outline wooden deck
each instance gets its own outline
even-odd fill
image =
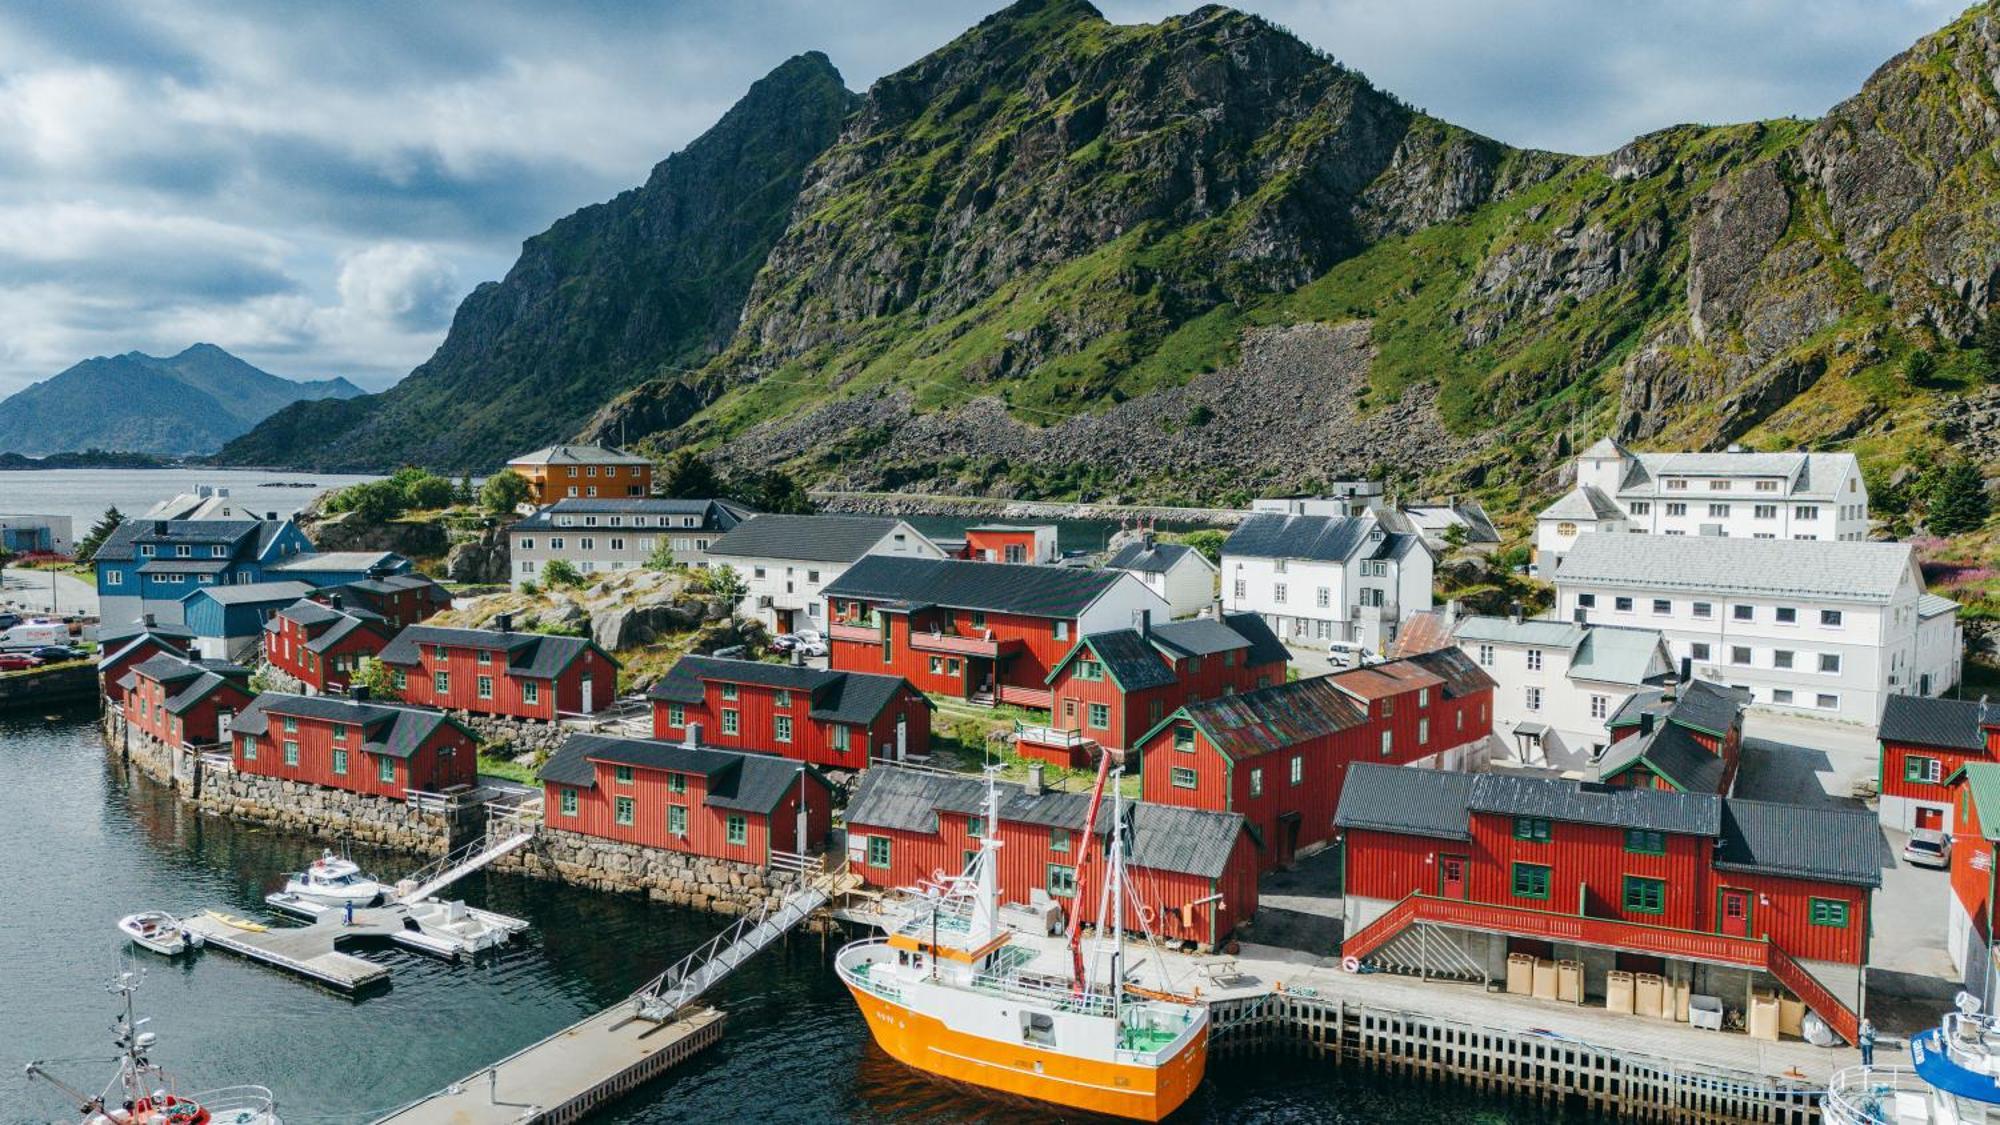
[[[305,926],[275,925],[261,931],[242,929],[203,912],[181,919],[183,926],[204,939],[206,947],[222,949],[351,993],[388,979],[388,967],[337,950],[337,946],[347,940],[370,937],[388,939],[401,930],[406,908],[388,910],[356,910],[355,925],[346,927],[337,913]]]

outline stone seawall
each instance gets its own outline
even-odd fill
[[[86,703],[98,697],[98,682],[94,662],[76,663],[0,674],[0,711],[67,708]]]
[[[960,516],[1025,521],[1053,519],[1118,521],[1133,520],[1179,526],[1231,529],[1249,515],[1248,511],[1229,509],[1019,500],[994,498],[937,496],[914,493],[813,491],[812,498],[825,512],[903,517],[913,515]]]
[[[516,871],[596,890],[642,893],[655,900],[724,915],[734,915],[776,904],[802,881],[798,875],[737,862],[612,841],[544,826],[532,844],[495,862],[495,869]]]

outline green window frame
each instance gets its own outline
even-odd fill
[[[439,694],[449,693],[449,672],[442,670],[434,671],[433,678],[434,691]]]
[[[739,712],[735,710],[723,710],[721,714],[722,724],[722,733],[730,735],[735,735],[739,733]]]
[[[255,737],[246,735],[242,740],[242,746],[243,758],[247,761],[253,761],[257,759],[257,743]]]
[[[298,741],[289,740],[284,742],[284,765],[295,767],[300,764],[300,753]]]
[[[332,726],[332,732],[331,736],[334,741],[345,741],[348,729],[346,723],[334,723]]]
[[[984,833],[984,820],[982,816],[968,816],[967,820],[966,835],[971,838],[980,838]]]
[[[1175,750],[1187,752],[1195,751],[1195,731],[1191,724],[1181,724],[1174,729],[1173,736],[1173,745]]]
[[[684,705],[678,704],[670,704],[667,709],[667,719],[669,725],[677,727],[685,725],[685,712]]]
[[[686,773],[673,772],[668,774],[667,787],[669,792],[675,794],[686,794],[688,787]]]
[[[829,738],[830,746],[833,751],[843,753],[849,751],[851,744],[851,732],[849,727],[843,724],[832,724],[829,730]]]
[[[891,866],[892,848],[892,840],[885,836],[872,836],[867,839],[867,862],[870,866],[885,868]]]
[[[1080,659],[1077,664],[1077,678],[1088,681],[1101,681],[1103,677],[1103,666],[1099,661],[1088,659]]]
[[[529,705],[538,705],[539,697],[539,686],[537,682],[531,681],[525,681],[520,684],[523,703]]]
[[[724,682],[721,686],[721,698],[725,700],[736,700],[739,696],[739,689],[737,684]]]
[[[1049,846],[1051,851],[1066,853],[1070,850],[1070,831],[1063,828],[1051,828],[1050,833],[1050,841]]]
[[[628,765],[616,765],[614,769],[614,776],[616,783],[623,785],[634,784],[634,772],[632,767]]]
[[[283,728],[286,733],[296,733],[298,730],[298,722],[295,716],[285,716],[283,722]]]
[[[686,806],[676,804],[668,806],[667,823],[667,830],[670,835],[676,837],[685,837],[689,834],[688,823],[688,810]]]
[[[1512,865],[1511,876],[1511,889],[1514,897],[1541,900],[1546,900],[1550,897],[1551,881],[1551,867],[1543,864],[1517,862]]]
[[[397,670],[393,672],[393,681],[395,686],[398,691],[402,691],[407,689],[407,675],[405,671],[401,670]]]
[[[395,759],[387,755],[377,755],[378,767],[378,778],[380,782],[392,785],[395,781]]]
[[[1513,823],[1513,835],[1516,840],[1540,843],[1548,843],[1551,837],[1551,827],[1548,819],[1536,817],[1515,817]]]
[[[1178,788],[1195,789],[1198,785],[1198,775],[1194,769],[1187,767],[1176,766],[1171,768],[1170,781],[1173,786]]]
[[[579,802],[577,790],[570,788],[565,788],[560,791],[559,807],[561,816],[572,818],[578,816]]]
[[[1046,867],[1045,888],[1051,897],[1075,898],[1076,886],[1075,870],[1073,866],[1051,863]]]
[[[1107,704],[1093,702],[1088,705],[1088,725],[1094,729],[1105,730],[1109,728],[1109,708]]]
[[[987,620],[986,615],[984,611],[973,611],[970,615],[970,624],[972,629],[979,630],[986,628]]]
[[[1904,780],[1908,782],[1934,784],[1940,781],[1943,773],[1941,760],[1930,756],[1911,754],[1906,754],[1904,758]]]
[[[1658,831],[1638,829],[1626,829],[1624,835],[1624,847],[1628,853],[1651,855],[1664,855],[1666,851],[1666,838],[1664,833]]]
[[[476,677],[476,696],[481,699],[493,699],[493,678],[488,675],[481,675]]]
[[[1664,880],[1641,876],[1625,875],[1623,879],[1622,900],[1623,908],[1626,912],[1653,915],[1664,914],[1666,905],[1666,885]]]
[[[336,747],[332,752],[332,772],[337,775],[346,775],[348,771],[348,750]]]
[[[793,735],[793,721],[790,715],[776,715],[774,719],[774,727],[773,734],[774,740],[780,743],[791,743]]]
[[[622,826],[632,826],[635,821],[635,800],[631,797],[619,797],[615,799],[614,812],[614,819],[616,824]]]
[[[1850,921],[1850,904],[1844,901],[1835,899],[1812,898],[1809,907],[1809,921],[1812,926],[1835,928],[1847,928]]]

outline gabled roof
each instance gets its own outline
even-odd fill
[[[1572,655],[1568,678],[1632,686],[1644,684],[1652,673],[1655,656],[1660,654],[1664,641],[1660,631],[1626,627],[1593,625],[1588,627]],[[1671,668],[1670,655],[1665,662]]]
[[[1169,686],[1177,682],[1175,674],[1156,648],[1135,629],[1122,629],[1089,634],[1071,652],[1072,657],[1088,646],[1122,690],[1132,692]],[[1052,682],[1071,661],[1067,655],[1049,674],[1047,681]]]
[[[1412,664],[1442,681],[1443,696],[1447,699],[1461,698],[1478,692],[1492,690],[1497,686],[1497,682],[1459,649],[1452,648],[1416,654],[1388,663],[1392,666],[1405,663]]]
[[[1876,734],[1880,741],[1938,747],[1973,752],[1983,752],[1987,746],[1985,728],[2000,726],[2000,706],[1981,701],[1965,701],[1909,695],[1889,695]]]
[[[305,645],[308,650],[321,653],[329,651],[356,630],[365,628],[386,640],[390,639],[386,619],[361,606],[343,606],[338,609],[326,604],[306,598],[280,610],[266,624],[266,631],[276,633],[280,620],[290,620],[306,628],[309,638]]]
[[[408,666],[420,663],[419,646],[440,646],[506,653],[509,674],[528,678],[553,679],[588,648],[616,667],[617,661],[587,638],[533,633],[411,625],[402,630],[378,655],[385,664]]]
[[[1243,520],[1232,532],[1222,548],[1223,555],[1342,562],[1355,558],[1400,558],[1419,537],[1414,534],[1385,530],[1379,520],[1371,516],[1338,517],[1255,513]],[[1370,534],[1379,531],[1383,534],[1371,544]]]
[[[1917,605],[1918,617],[1927,619],[1945,614],[1958,612],[1962,608],[1960,604],[1949,598],[1927,592],[1920,595]]]
[[[1442,687],[1445,679],[1431,671],[1415,657],[1406,659],[1361,666],[1332,673],[1326,678],[1337,687],[1358,699],[1369,702],[1429,687]]]
[[[263,525],[269,521],[249,520],[164,520],[128,519],[112,530],[94,557],[106,561],[129,561],[140,556],[136,549],[139,544],[166,545],[221,545],[229,548],[228,558],[240,558],[250,545],[260,545],[264,538]],[[280,526],[287,521],[274,521]]]
[[[1840,481],[1858,472],[1854,454],[1831,452],[1812,453],[1794,452],[1714,451],[1694,452],[1625,453],[1629,464],[1618,491],[1621,496],[1642,499],[1665,495],[1660,483],[1667,477],[1700,477],[1723,478],[1758,477],[1783,479],[1785,487],[1778,495],[1787,500],[1836,501]]]
[[[170,713],[180,714],[224,684],[231,684],[246,690],[250,669],[224,661],[192,660],[168,653],[162,653],[133,666],[131,673],[120,681],[121,686],[130,688],[136,678],[150,679],[173,691],[163,704]]]
[[[508,459],[508,465],[589,464],[644,465],[650,464],[649,459],[610,448],[586,443],[570,443],[549,446]]]
[[[352,591],[383,598],[390,598],[409,591],[419,591],[426,602],[435,605],[450,605],[451,593],[433,579],[421,574],[401,573],[369,577],[345,584],[326,593]]]
[[[684,657],[646,693],[651,700],[698,705],[705,701],[704,680],[758,685],[806,693],[810,699],[809,715],[816,720],[864,726],[878,717],[908,683],[900,676],[827,670],[787,664],[692,655]],[[929,698],[911,690],[930,707]]]
[[[1581,642],[1587,631],[1587,627],[1559,620],[1524,618],[1518,622],[1507,616],[1467,615],[1460,618],[1452,631],[1456,640],[1524,645],[1571,651]]]
[[[1152,626],[1143,634],[1137,629],[1108,630],[1087,635],[1058,662],[1044,680],[1051,685],[1064,669],[1087,648],[1095,652],[1121,689],[1128,692],[1168,686],[1177,681],[1170,662],[1177,659],[1239,653],[1242,664],[1250,667],[1289,661],[1289,653],[1257,614],[1232,612],[1219,621],[1209,617],[1190,618]]]
[[[1795,597],[1847,602],[1888,602],[1914,571],[1910,544],[1861,541],[1752,539],[1738,537],[1595,534],[1581,537],[1565,556],[1553,579],[1559,586],[1600,585],[1647,591],[1729,594],[1764,597]]]
[[[391,551],[342,551],[338,552],[307,552],[296,554],[265,566],[264,570],[282,573],[302,572],[311,573],[324,572],[366,574],[378,570],[391,571],[408,568],[410,562],[403,556]]]
[[[1969,787],[1971,800],[1982,838],[1991,841],[2000,840],[2000,764],[1983,762],[1970,762],[1956,770],[1946,781],[1950,784],[1964,783]]]
[[[1122,806],[1132,825],[1128,862],[1136,867],[1216,878],[1224,872],[1244,826],[1241,815],[1175,807],[1149,802],[1125,802]],[[978,816],[985,807],[985,782],[980,778],[914,771],[887,766],[867,769],[857,781],[845,815],[848,825],[924,833],[937,832],[939,811]],[[1088,793],[1046,792],[1034,793],[1014,784],[999,784],[1001,821],[1082,832],[1091,802]],[[1110,832],[1112,799],[1104,797],[1098,822],[1100,836]]]
[[[706,552],[710,556],[853,563],[901,527],[911,537],[922,538],[899,520],[886,517],[815,515],[759,514],[745,520],[710,544]]]
[[[1734,726],[1752,699],[1747,689],[1739,689],[1704,680],[1693,680],[1674,685],[1674,698],[1668,700],[1665,688],[1654,688],[1636,692],[1625,700],[1607,721],[1607,727],[1613,729],[1639,724],[1643,713],[1650,712],[1660,719],[1722,738]]]
[[[166,622],[157,618],[150,624],[136,617],[113,625],[100,625],[97,638],[101,648],[107,648],[115,644],[147,634],[162,638],[191,640],[195,634],[183,624]]]
[[[1599,439],[1579,455],[1582,459],[1609,460],[1617,460],[1632,456],[1614,437],[1607,436]]]
[[[226,584],[201,587],[184,596],[181,600],[185,603],[202,597],[221,605],[257,605],[269,603],[289,603],[308,596],[315,590],[311,585],[297,581],[271,581],[243,584]]]
[[[1359,828],[1457,840],[1471,839],[1466,809],[1476,775],[1457,771],[1416,769],[1357,761],[1349,765],[1334,822],[1341,829]]]
[[[1863,810],[1824,804],[1797,805],[1729,798],[1722,803],[1723,835],[1715,855],[1716,869],[1750,871],[1869,887],[1880,887],[1884,845],[1876,815]]]
[[[1570,490],[1539,513],[1537,518],[1544,520],[1562,520],[1592,522],[1624,520],[1626,516],[1623,510],[1598,487],[1585,484]]]
[[[1154,541],[1149,545],[1142,541],[1126,543],[1106,561],[1105,568],[1132,571],[1142,573],[1166,573],[1191,556],[1197,564],[1212,572],[1217,569],[1197,549],[1181,544]]]
[[[776,755],[747,753],[657,740],[619,738],[581,733],[569,735],[539,773],[541,781],[583,789],[595,787],[595,762],[701,775],[705,780],[705,806],[766,814],[776,808],[803,773],[823,788],[831,788],[824,775],[815,768]]]
[[[1501,538],[1489,515],[1477,501],[1459,501],[1445,504],[1414,504],[1401,507],[1399,512],[1409,524],[1432,539],[1441,541],[1450,527],[1464,528],[1466,544],[1498,545]]]
[[[561,527],[557,517],[600,515],[669,517],[674,516],[694,516],[702,518],[702,529],[727,531],[756,513],[745,506],[719,499],[628,498],[563,498],[510,525],[509,532],[540,531]]]
[[[1248,612],[1225,612],[1220,620],[1205,616],[1166,622],[1152,626],[1151,637],[1155,644],[1184,655],[1203,656],[1229,651],[1248,651],[1242,661],[1251,666],[1290,661],[1290,653],[1259,614]]]
[[[185,652],[185,641],[151,632],[145,632],[137,635],[121,638],[115,643],[100,641],[100,655],[96,665],[100,673],[106,671],[142,651],[150,651],[155,655]]]
[[[362,751],[408,760],[440,727],[450,726],[476,741],[477,735],[442,711],[327,696],[309,696],[267,692],[259,694],[232,724],[232,731],[261,735],[268,733],[270,715],[293,716],[350,724],[362,731]]]
[[[1233,761],[1242,761],[1367,723],[1367,707],[1334,684],[1332,677],[1321,676],[1191,703],[1162,722],[1161,727],[1183,718],[1199,728],[1219,752]]]
[[[1076,618],[1119,581],[1138,581],[1121,571],[873,555],[862,558],[823,590],[824,595],[901,603],[914,607],[934,606],[1052,618]]]
[[[1671,721],[1657,726],[1651,734],[1631,736],[1614,743],[1606,749],[1598,764],[1598,777],[1612,779],[1642,763],[1677,790],[1693,793],[1718,793],[1727,767],[1722,758],[1702,745],[1687,728]]]
[[[1466,807],[1473,812],[1543,818],[1556,821],[1714,837],[1721,831],[1721,798],[1713,793],[1683,793],[1636,787],[1598,785],[1567,779],[1489,773],[1477,775]]]

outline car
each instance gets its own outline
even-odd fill
[[[23,620],[19,614],[8,612],[0,612],[0,633],[12,628]]]
[[[19,671],[39,667],[43,662],[30,654],[23,653],[0,653],[0,672]]]
[[[809,657],[823,657],[828,655],[829,651],[828,646],[820,641],[807,641],[801,640],[795,645],[795,650],[798,654]]]
[[[773,651],[780,652],[789,652],[798,643],[799,637],[793,633],[779,633],[771,639],[770,646]]]
[[[1902,850],[1903,859],[1911,865],[1943,869],[1950,866],[1951,838],[1945,833],[1935,830],[1918,829],[1912,832]]]
[[[825,641],[825,637],[819,631],[812,629],[801,629],[792,635],[797,642],[804,644],[821,644]]]
[[[33,650],[28,654],[46,663],[61,663],[81,659],[84,654],[80,650],[66,646],[49,646]]]

